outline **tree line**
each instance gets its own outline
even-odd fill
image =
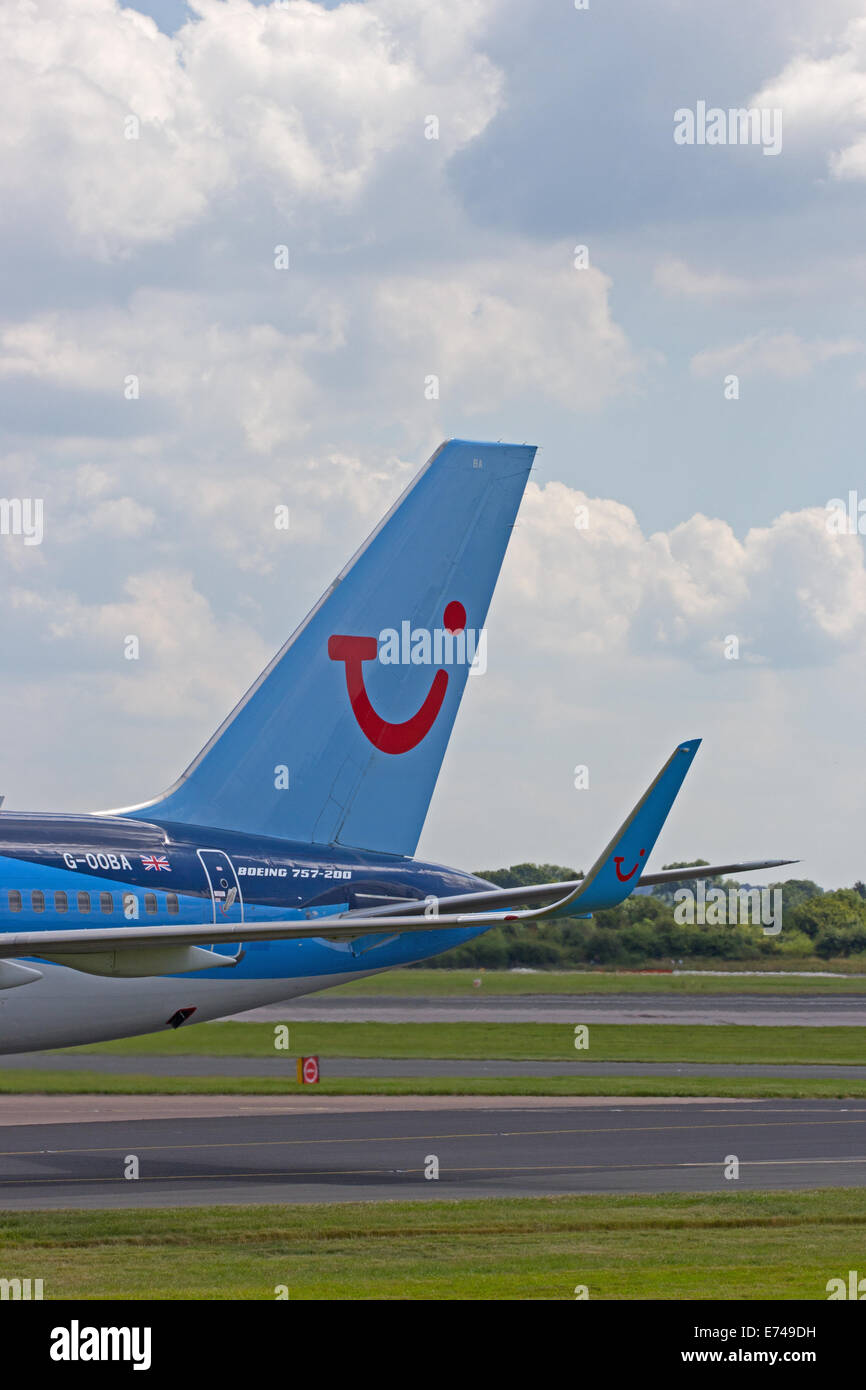
[[[777,936],[765,934],[759,925],[683,925],[675,919],[676,891],[684,888],[696,891],[696,880],[660,886],[633,894],[620,906],[595,913],[591,920],[563,918],[537,924],[505,923],[425,964],[429,967],[540,968],[561,969],[616,965],[661,969],[691,962],[761,963],[814,960],[825,962],[866,955],[866,884],[858,880],[852,888],[826,891],[809,879],[789,879],[768,886],[782,890],[782,929]],[[578,879],[582,873],[560,865],[525,863],[505,868],[479,871],[479,876],[504,888]],[[704,879],[707,889],[748,887],[730,879]],[[705,859],[663,866],[676,869],[706,864]]]

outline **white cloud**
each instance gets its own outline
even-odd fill
[[[724,643],[728,635],[738,636],[743,662],[785,668],[830,662],[866,638],[866,569],[860,538],[830,534],[824,507],[784,513],[768,526],[752,528],[741,542],[726,522],[697,514],[667,532],[644,535],[632,511],[618,502],[590,498],[558,482],[541,487],[530,481],[503,575],[502,621],[530,647],[545,652],[573,650],[608,660],[629,651],[664,660],[670,657],[694,666],[725,666]],[[587,507],[589,527],[576,530],[575,519],[579,507]]]
[[[402,366],[401,396],[422,400],[423,382],[428,373],[439,376],[444,408],[451,410],[456,402],[470,413],[496,408],[516,395],[536,394],[575,409],[593,409],[630,383],[640,369],[624,333],[611,317],[608,300],[610,280],[596,269],[574,270],[564,248],[543,252],[528,248],[514,250],[508,259],[469,263],[458,267],[439,266],[437,277],[407,276],[385,278],[376,295],[377,338],[384,350],[396,353]]]
[[[226,713],[245,688],[245,671],[256,675],[272,654],[262,640],[243,623],[214,613],[206,598],[196,589],[189,573],[156,570],[129,577],[123,597],[105,602],[87,602],[76,596],[17,588],[8,593],[8,603],[18,619],[32,623],[39,630],[41,641],[54,647],[55,659],[86,691],[92,717],[104,709],[133,719],[195,721],[208,718],[214,708]],[[136,660],[124,656],[128,637],[138,638],[140,654]]]
[[[718,270],[699,270],[688,265],[685,261],[675,258],[665,258],[656,265],[653,274],[653,284],[668,294],[685,297],[710,300],[738,296],[749,293],[754,287],[746,278],[730,275]]]
[[[801,148],[819,144],[824,149],[831,174],[838,179],[861,179],[866,177],[866,18],[859,17],[847,23],[843,35],[835,42],[836,51],[820,58],[800,53],[786,65],[779,75],[766,83],[751,100],[752,105],[783,109],[786,142],[791,135]]]
[[[141,289],[124,306],[48,313],[0,326],[0,381],[32,382],[79,393],[98,393],[122,407],[132,434],[151,430],[150,402],[169,405],[171,428],[193,432],[199,439],[235,437],[245,452],[269,457],[305,438],[313,421],[332,417],[333,355],[352,347],[363,362],[363,375],[341,384],[340,406],[345,425],[368,416],[372,399],[388,398],[411,439],[421,438],[442,411],[446,419],[458,407],[471,414],[498,408],[518,396],[535,394],[573,409],[595,409],[634,383],[641,365],[609,309],[610,279],[594,268],[575,272],[563,247],[544,251],[520,246],[491,260],[439,264],[435,273],[357,275],[343,291],[309,274],[292,285],[292,332],[262,321],[225,321],[238,312],[230,298],[186,292]],[[439,377],[440,408],[425,398],[425,381],[431,374]],[[125,384],[131,375],[138,378],[136,399],[125,401]]]
[[[234,326],[212,321],[205,296],[142,290],[134,295],[128,306],[63,314],[54,313],[0,328],[0,379],[30,379],[79,392],[96,392],[126,403],[131,420],[149,398],[170,401],[180,421],[204,433],[223,430],[228,421],[241,432],[246,449],[265,454],[305,432],[305,415],[312,403],[314,388],[299,359],[335,347],[340,335],[339,316],[333,305],[322,306],[317,329],[289,335],[269,323],[253,322]],[[126,399],[127,378],[136,377],[135,396]]]
[[[667,531],[645,534],[629,507],[551,482],[542,487],[530,481],[489,621],[488,672],[468,693],[420,849],[448,862],[467,862],[466,846],[471,844],[473,868],[530,860],[587,868],[677,742],[698,735],[704,746],[662,834],[653,864],[701,855],[714,860],[801,855],[798,872],[831,886],[858,876],[849,827],[856,803],[861,692],[866,674],[866,570],[860,538],[828,534],[824,508],[788,512],[738,538],[724,521],[697,514]],[[589,790],[574,790],[575,766],[589,768]],[[574,529],[575,507],[589,507],[589,529]],[[725,659],[724,638],[739,637],[739,659]]]
[[[805,340],[793,332],[772,333],[762,332],[728,346],[703,350],[691,358],[691,369],[694,375],[701,378],[721,376],[730,373],[759,375],[764,374],[784,379],[795,379],[810,374],[816,366],[835,359],[861,353],[864,345],[853,338]]]
[[[244,0],[197,0],[196,17],[171,38],[159,32],[152,20],[111,0],[38,0],[0,7],[0,85],[16,117],[0,133],[0,192],[25,218],[56,219],[58,235],[74,238],[78,251],[101,258],[125,255],[135,246],[164,240],[200,221],[220,197],[263,192],[285,216],[296,216],[305,200],[335,207],[351,203],[410,136],[425,157],[424,116],[441,113],[439,158],[445,158],[485,128],[500,102],[501,77],[475,43],[491,5],[450,0],[413,11],[394,3],[343,4],[329,10],[305,0],[259,7]],[[139,122],[136,138],[128,138],[130,116]]]

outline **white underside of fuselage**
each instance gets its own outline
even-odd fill
[[[128,979],[106,978],[39,962],[42,978],[24,986],[0,991],[0,1055],[97,1042],[165,1030],[172,1015],[182,1008],[196,1008],[190,1021],[182,1027],[317,991],[380,972],[352,970],[331,975],[294,978],[238,980],[159,977]]]

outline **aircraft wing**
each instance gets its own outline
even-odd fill
[[[580,887],[584,879],[507,888],[497,888],[430,899],[411,900],[383,907],[357,910],[348,915],[355,919],[373,916],[377,919],[418,914],[445,916],[455,912],[505,908],[514,904],[545,904],[563,897]],[[769,859],[716,865],[701,865],[663,870],[641,876],[635,884],[637,888],[684,882],[730,874],[754,872],[801,862],[793,859]]]
[[[132,924],[121,927],[84,927],[71,929],[0,932],[0,960],[28,957],[69,965],[91,973],[129,976],[178,973],[236,965],[236,959],[209,950],[212,945],[277,940],[320,939],[343,942],[386,932],[388,939],[406,933],[450,929],[488,928],[502,922],[533,921],[571,915],[584,915],[622,901],[640,884],[681,881],[727,872],[773,867],[797,861],[767,860],[738,865],[697,866],[638,877],[699,746],[699,739],[679,745],[585,877],[571,882],[480,892],[319,917],[296,918],[258,923]],[[515,907],[514,903],[536,903],[540,906]]]

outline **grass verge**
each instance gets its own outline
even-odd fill
[[[135,1074],[112,1075],[96,1072],[57,1072],[25,1069],[0,1071],[0,1095],[20,1094],[167,1095],[308,1095],[312,1104],[316,1096],[327,1095],[556,1096],[627,1096],[767,1098],[866,1098],[866,1079],[726,1077],[672,1077],[438,1078],[345,1078],[323,1081],[316,1086],[299,1086],[292,1074],[282,1078],[243,1077],[157,1077]]]
[[[258,1023],[205,1023],[188,1028],[62,1050],[69,1055],[248,1057],[253,1058],[285,1058],[288,1069],[297,1055],[343,1058],[530,1060],[597,1062],[608,1061],[806,1064],[815,1063],[866,1065],[866,1029],[849,1026],[825,1027],[657,1024],[589,1024],[588,1048],[576,1050],[574,1024],[518,1023],[293,1023],[287,1019],[286,1025]],[[288,1047],[277,1051],[275,1046],[281,1025],[289,1028]],[[576,1010],[575,1024],[582,1022]]]
[[[739,1300],[827,1299],[826,1281],[859,1266],[866,1234],[866,1190],[820,1189],[793,1193],[726,1192],[710,1195],[619,1196],[287,1206],[210,1207],[120,1211],[0,1212],[0,1272],[5,1277],[42,1277],[46,1298],[111,1299],[273,1300],[277,1286],[288,1286],[290,1299],[440,1299],[573,1300],[576,1285],[586,1285],[591,1299]]]
[[[426,969],[395,970],[335,987],[341,996],[465,997],[481,994],[504,995],[561,994],[728,994],[732,993],[819,994],[866,994],[866,977],[864,961],[840,961],[775,962],[771,968],[789,970],[858,971],[862,973],[834,977],[805,977],[794,974],[775,975],[766,973],[771,967],[755,962],[703,962],[704,969],[755,969],[755,974],[674,975],[594,970],[521,974],[505,971]],[[483,981],[479,989],[472,986],[475,979]]]

